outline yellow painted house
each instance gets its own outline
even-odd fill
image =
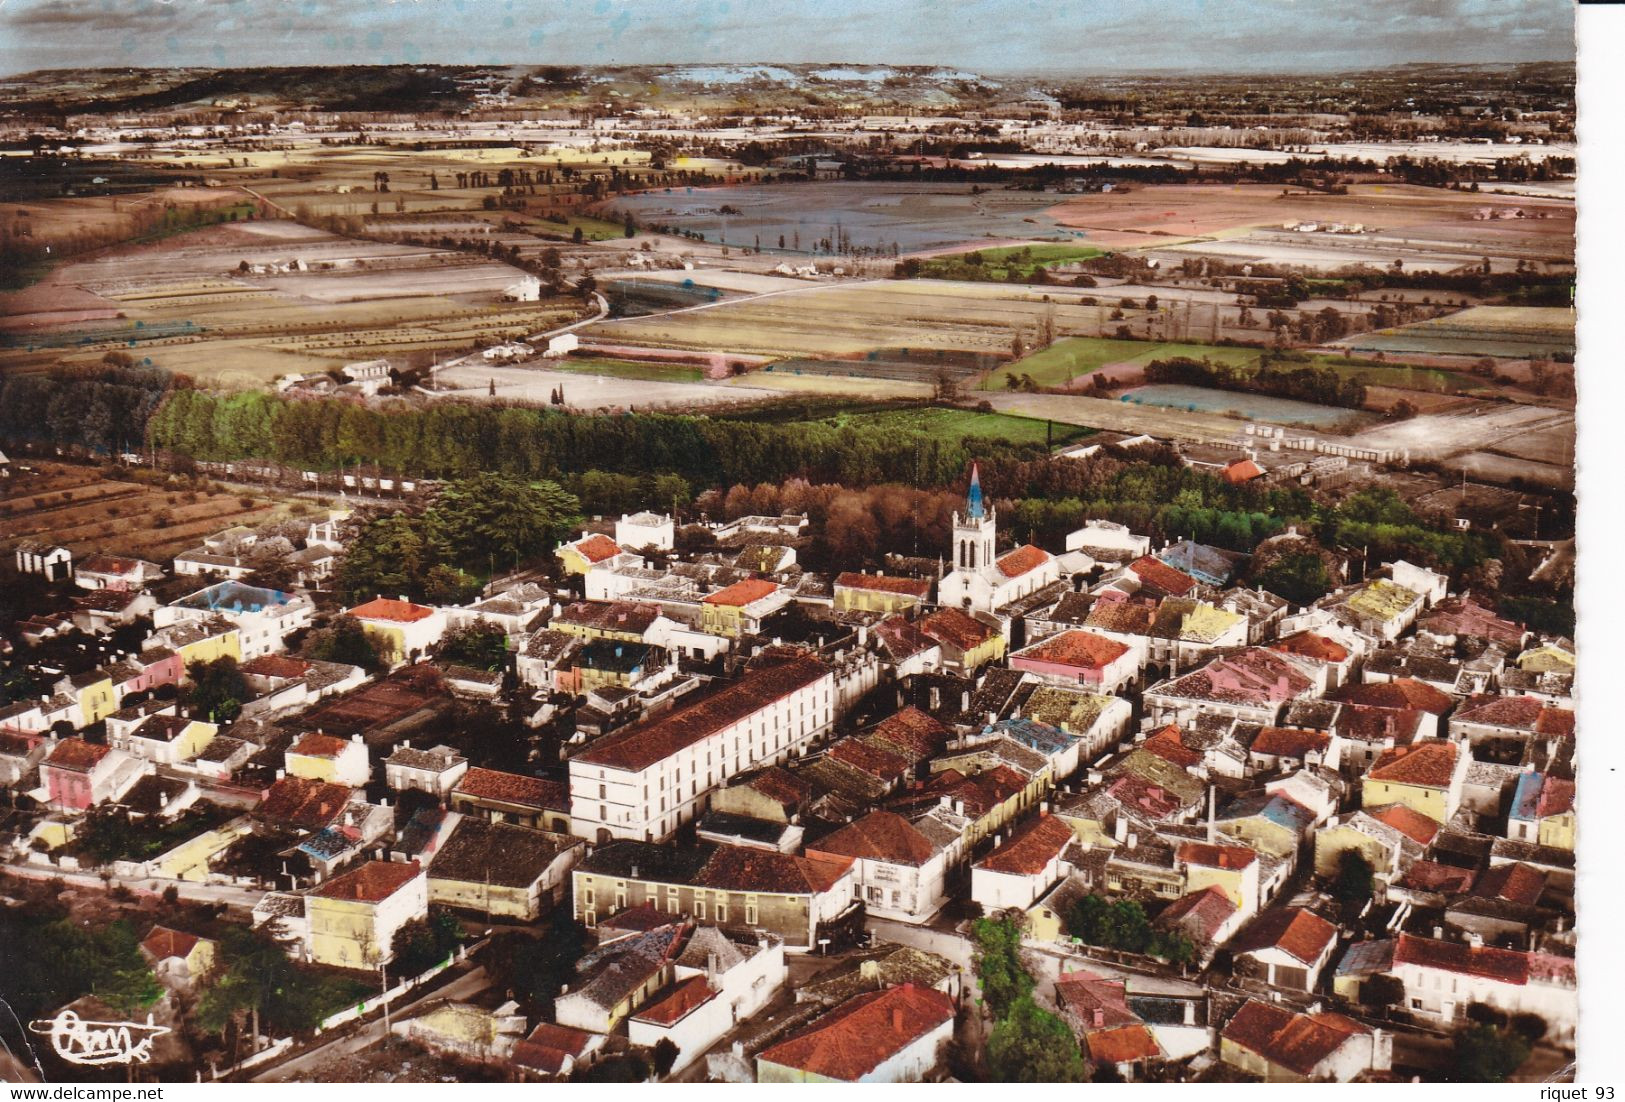
[[[110,676],[106,671],[99,669],[80,674],[64,677],[57,682],[55,688],[59,694],[70,697],[74,703],[76,728],[82,729],[100,721],[118,709],[117,694]]]
[[[623,549],[610,537],[600,534],[588,534],[573,542],[560,545],[557,551],[564,573],[585,575],[600,565],[610,563],[623,553]]]
[[[1514,794],[1508,821],[1508,836],[1512,839],[1570,851],[1574,851],[1576,822],[1575,807],[1575,785],[1573,781],[1538,772],[1528,772],[1520,775]]]
[[[218,829],[206,832],[189,839],[151,861],[149,868],[155,877],[201,883],[207,880],[209,872],[209,862],[214,856],[227,850],[240,838],[252,832],[252,827],[247,818],[243,817],[226,824]]]
[[[1380,756],[1362,782],[1362,806],[1371,808],[1393,804],[1403,804],[1439,823],[1446,823],[1459,807],[1469,758],[1456,743],[1436,740],[1419,740],[1411,745],[1391,747]]]
[[[874,575],[856,572],[844,572],[835,579],[833,590],[833,606],[836,611],[863,611],[890,614],[904,611],[917,606],[930,594],[929,580],[885,575]]]
[[[311,962],[349,969],[373,969],[392,958],[394,934],[404,923],[427,915],[428,897],[426,875],[416,861],[404,863],[373,860],[334,877],[305,894],[307,930],[306,953]]]
[[[151,959],[153,972],[161,980],[177,986],[187,987],[206,976],[213,969],[216,957],[216,943],[209,939],[159,925],[154,927],[140,945],[143,953]]]
[[[224,630],[210,630],[204,621],[195,621],[178,627],[196,627],[200,630],[195,633],[174,632],[171,637],[173,649],[180,655],[183,665],[188,667],[194,663],[209,663],[225,657],[240,661],[241,655],[239,633],[235,627]],[[187,638],[194,634],[199,637]]]
[[[1184,894],[1195,894],[1209,887],[1217,887],[1240,909],[1245,912],[1257,909],[1259,886],[1259,865],[1256,852],[1243,846],[1192,842],[1182,844],[1176,852],[1177,864],[1185,870],[1186,882]]]

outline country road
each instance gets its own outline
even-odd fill
[[[341,1026],[341,1033],[331,1041],[286,1060],[279,1062],[251,1077],[250,1082],[284,1082],[303,1074],[319,1070],[325,1062],[360,1052],[383,1040],[385,1036],[384,1018],[380,1009],[376,1017],[357,1028]],[[390,1008],[390,1022],[399,1021],[414,1009],[430,1001],[440,999],[465,999],[485,989],[490,983],[484,968],[480,966],[447,984],[429,989],[410,1002]]]

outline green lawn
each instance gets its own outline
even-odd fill
[[[703,368],[687,364],[667,364],[625,361],[610,359],[562,359],[548,365],[550,369],[582,374],[601,375],[627,379],[662,382],[701,382],[705,376]]]
[[[1106,338],[1066,338],[991,373],[982,389],[1005,389],[1007,377],[1030,375],[1039,386],[1062,386],[1077,376],[1091,373],[1110,363],[1124,362],[1147,363],[1153,360],[1183,357],[1200,360],[1205,356],[1217,362],[1240,364],[1256,363],[1261,354],[1259,349],[1186,343],[1174,343]]]
[[[1021,278],[1030,277],[1037,269],[1101,255],[1101,251],[1094,247],[1069,244],[1036,244],[1032,245],[997,247],[921,260],[920,276],[929,278],[1007,281],[1013,271]],[[981,264],[976,264],[972,257],[980,257]]]
[[[841,415],[830,419],[834,424],[884,428],[901,433],[919,433],[949,442],[969,437],[997,438],[1020,444],[1040,444],[1067,445],[1092,434],[1093,430],[1079,426],[999,413],[980,413],[968,410],[929,407],[878,412]]]
[[[621,238],[625,236],[623,224],[592,217],[567,214],[563,223],[544,218],[534,220],[531,225],[532,230],[542,236],[565,241],[572,240],[574,231],[579,226],[586,241],[596,241]]]

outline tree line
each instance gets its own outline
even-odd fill
[[[1354,409],[1363,408],[1366,396],[1364,383],[1336,369],[1311,366],[1290,366],[1269,362],[1253,367],[1178,357],[1150,362],[1145,369],[1146,382],[1182,384],[1273,396],[1318,404]]]
[[[557,478],[569,472],[601,471],[632,475],[676,474],[697,487],[798,477],[854,485],[891,481],[940,487],[960,480],[972,459],[1036,460],[1047,454],[1043,446],[980,438],[946,440],[924,431],[900,431],[895,425],[835,424],[822,421],[771,422],[673,413],[575,414],[530,405],[449,401],[420,407],[405,402],[375,406],[352,400],[287,398],[266,392],[219,393],[177,385],[147,424],[149,444],[199,460],[267,459],[297,468],[324,470],[364,463],[421,477],[458,478],[489,470],[527,478]]]

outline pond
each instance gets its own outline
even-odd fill
[[[1122,396],[1122,401],[1195,412],[1234,413],[1249,419],[1278,424],[1296,424],[1322,429],[1332,429],[1356,425],[1364,416],[1361,411],[1320,405],[1283,398],[1178,384],[1156,384],[1131,389]]]

